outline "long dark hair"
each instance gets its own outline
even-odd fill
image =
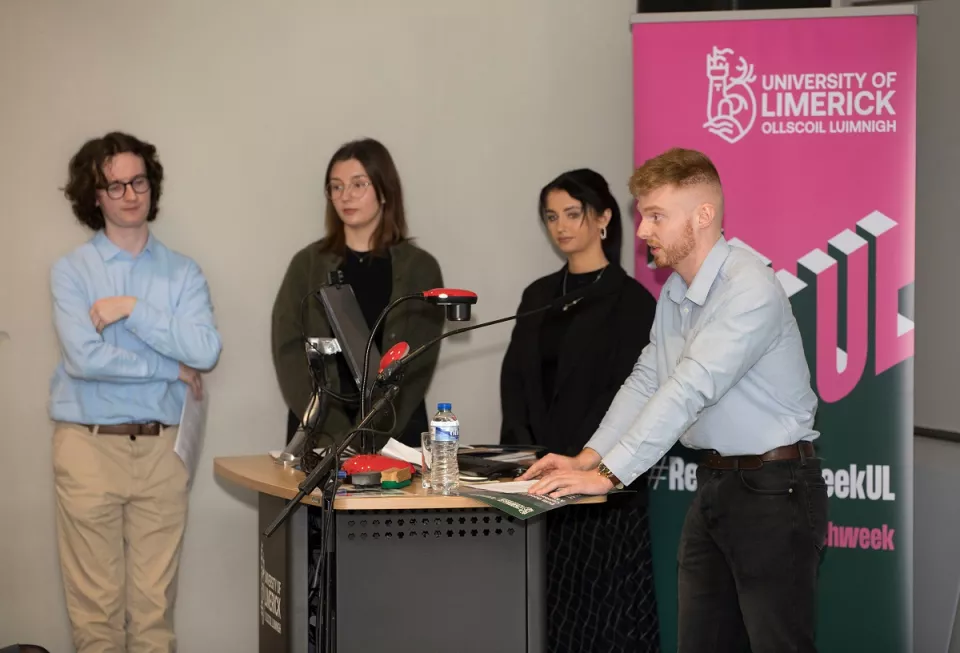
[[[105,220],[97,203],[96,190],[106,187],[106,179],[103,172],[103,167],[108,160],[121,153],[129,153],[140,157],[145,165],[146,175],[150,182],[151,203],[147,218],[148,223],[155,220],[159,209],[159,201],[162,193],[163,169],[158,157],[156,147],[129,134],[121,132],[111,132],[102,137],[88,140],[70,160],[68,168],[68,181],[63,190],[66,197],[71,203],[74,214],[81,223],[95,231],[105,228]]]
[[[564,191],[580,204],[585,216],[591,209],[597,217],[607,210],[611,210],[611,218],[606,227],[607,234],[601,245],[604,255],[611,264],[620,265],[622,236],[621,212],[605,178],[591,169],[583,168],[562,173],[541,189],[539,200],[539,213],[541,221],[545,220],[546,203],[548,194],[555,190]]]
[[[324,180],[324,189],[329,185],[332,168],[336,163],[355,159],[362,165],[371,181],[378,200],[382,207],[381,221],[372,237],[374,254],[382,255],[391,246],[407,239],[407,228],[404,209],[402,187],[397,169],[387,148],[377,140],[366,138],[345,143],[332,156],[328,164]],[[322,250],[343,254],[346,248],[344,225],[336,211],[331,199],[327,197],[325,216],[326,236],[322,245]]]

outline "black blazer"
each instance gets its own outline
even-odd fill
[[[557,314],[553,312],[540,313],[517,321],[502,365],[501,376],[501,403],[502,411],[501,444],[540,444],[553,453],[576,455],[595,432],[620,387],[631,372],[642,350],[648,343],[656,309],[656,300],[640,283],[629,277],[619,265],[612,264],[578,304],[570,309],[575,313],[564,337],[558,360],[553,400],[549,408],[544,399],[539,344],[542,322]],[[564,269],[531,283],[523,293],[518,313],[544,306],[560,296]]]

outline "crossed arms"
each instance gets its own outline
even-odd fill
[[[174,382],[180,379],[189,384],[196,395],[201,389],[198,372],[211,369],[218,359],[222,345],[215,324],[207,283],[198,267],[192,261],[186,273],[173,311],[142,298],[127,296],[106,297],[98,300],[91,306],[79,275],[66,258],[53,267],[51,281],[55,325],[59,338],[66,373],[73,378],[117,383]],[[136,351],[108,343],[102,336],[103,329],[117,322],[148,346]]]

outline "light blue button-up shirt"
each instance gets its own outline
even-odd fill
[[[101,230],[89,241],[57,262],[51,272],[54,322],[61,346],[61,360],[51,381],[49,414],[54,420],[88,424],[111,424],[154,421],[178,425],[187,386],[179,380],[179,362],[199,370],[212,369],[221,352],[221,340],[217,331],[206,280],[194,260],[170,250],[151,235],[143,251],[135,257],[114,245]],[[88,313],[96,300],[115,296],[132,296],[138,298],[130,316],[97,332]]]
[[[714,449],[723,455],[761,454],[778,447],[819,437],[813,426],[817,405],[796,321],[789,300],[771,269],[752,252],[729,245],[722,236],[708,255],[689,288],[675,271],[662,290],[649,342],[615,398],[598,429],[586,446],[598,452],[609,469],[627,485],[654,465],[678,440],[689,449]]]

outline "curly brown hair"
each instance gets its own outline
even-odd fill
[[[96,202],[96,190],[105,188],[107,181],[103,172],[103,167],[108,160],[121,153],[130,153],[139,157],[144,161],[147,177],[150,182],[151,202],[147,222],[155,221],[157,215],[162,188],[163,168],[157,155],[156,147],[129,134],[121,132],[111,132],[102,137],[88,140],[71,159],[68,168],[69,177],[66,186],[62,189],[66,198],[71,202],[72,209],[79,222],[95,231],[105,228],[105,221],[100,208]]]

